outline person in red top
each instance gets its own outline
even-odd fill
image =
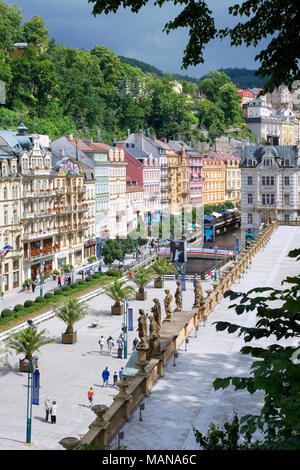
[[[61,287],[61,277],[59,274],[58,279],[58,287]]]
[[[88,392],[89,407],[90,409],[93,405],[94,397],[94,392],[92,387],[91,386]]]

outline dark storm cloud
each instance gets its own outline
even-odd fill
[[[182,8],[167,4],[161,9],[152,5],[144,7],[137,15],[128,10],[121,10],[116,14],[103,15],[95,17],[92,14],[92,5],[86,0],[20,0],[18,1],[7,1],[7,3],[17,3],[23,11],[24,21],[36,14],[43,17],[51,38],[55,38],[56,42],[74,48],[91,49],[96,45],[104,45],[113,50],[116,54],[144,61],[166,72],[187,74],[198,77],[211,70],[223,67],[238,67],[257,68],[254,58],[257,52],[252,48],[231,48],[228,40],[222,42],[218,40],[212,41],[205,49],[205,63],[196,67],[191,67],[186,71],[180,69],[183,52],[188,40],[188,35],[186,31],[177,31],[166,35],[162,30],[166,22],[177,15]],[[209,5],[214,12],[217,27],[233,24],[234,20],[227,12],[228,6],[237,2],[233,0],[209,0]]]

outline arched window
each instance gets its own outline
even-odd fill
[[[14,210],[13,213],[13,224],[17,224],[17,210]]]
[[[7,199],[7,187],[5,186],[3,190],[3,199]]]
[[[4,225],[8,225],[8,212],[6,211],[4,211]]]

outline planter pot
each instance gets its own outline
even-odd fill
[[[157,288],[161,288],[165,285],[164,284],[162,279],[155,279],[154,282],[154,287]]]
[[[114,315],[119,315],[123,314],[123,305],[119,305],[121,306],[112,306],[111,309],[111,314]]]
[[[142,293],[138,292],[136,294],[136,300],[141,300],[143,301],[147,299],[147,292]]]
[[[25,359],[20,359],[19,362],[19,371],[22,372],[29,372],[30,367],[30,363],[29,360]],[[38,358],[34,358],[33,361],[34,368],[38,368]]]
[[[76,342],[77,342],[77,331],[72,332],[74,333],[63,333],[62,336],[62,343],[67,344],[72,344]]]
[[[53,275],[52,278],[54,280],[58,279],[57,278],[57,275]]]

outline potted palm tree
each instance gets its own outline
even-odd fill
[[[154,281],[154,287],[157,288],[162,288],[164,285],[164,275],[174,273],[176,270],[169,259],[168,258],[158,257],[151,267],[152,270],[157,277]]]
[[[138,290],[136,293],[136,300],[146,300],[147,298],[147,293],[145,290],[145,286],[154,278],[154,274],[152,270],[150,269],[146,269],[142,267],[140,267],[134,271],[130,279],[138,286]]]
[[[79,303],[77,298],[70,298],[72,299],[67,299],[64,303],[55,307],[55,315],[63,321],[67,326],[66,331],[62,335],[62,343],[67,344],[74,344],[77,340],[77,331],[74,331],[74,324],[86,316],[88,312],[87,306],[83,303]]]
[[[45,337],[46,329],[39,331],[35,328],[29,327],[11,335],[7,341],[7,347],[14,350],[18,354],[23,354],[26,356],[24,358],[19,360],[19,370],[22,372],[28,372],[30,369],[30,364],[33,360],[34,367],[38,367],[38,359],[35,357],[33,357],[33,353],[37,351],[39,352],[40,347],[44,345],[55,341],[56,340]]]
[[[135,291],[132,286],[126,285],[126,281],[116,280],[111,284],[110,284],[104,288],[104,293],[109,297],[115,302],[111,309],[111,314],[121,315],[123,312],[123,305],[120,303],[127,298],[131,297]]]

